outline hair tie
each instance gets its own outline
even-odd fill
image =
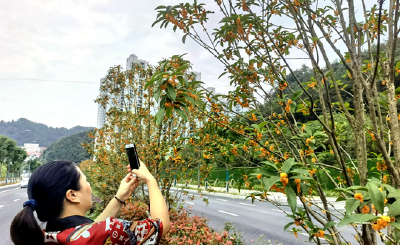
[[[35,199],[30,199],[30,200],[25,202],[23,205],[23,207],[28,206],[29,206],[34,210],[36,209],[37,205],[37,203]]]

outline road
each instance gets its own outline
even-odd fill
[[[217,196],[210,194],[204,194],[204,197],[208,199],[208,205],[203,201],[203,197],[200,197],[198,193],[194,193],[196,199],[192,200],[187,196],[184,196],[184,204],[187,209],[190,209],[193,214],[202,215],[208,219],[210,227],[218,231],[223,230],[226,221],[231,221],[237,230],[243,233],[245,244],[257,244],[251,242],[251,238],[255,242],[262,234],[265,240],[271,240],[272,244],[276,241],[286,245],[294,244],[299,245],[304,244],[308,244],[308,235],[304,233],[299,233],[299,239],[292,234],[283,231],[283,227],[291,220],[280,210],[268,202],[255,202],[253,205],[250,200],[243,200],[243,197],[231,196]],[[12,245],[9,233],[10,224],[13,218],[22,208],[23,202],[27,200],[27,188],[21,189],[18,184],[13,186],[5,187],[0,187],[0,238],[0,245]],[[353,244],[357,244],[354,239],[350,230],[344,230],[344,236]],[[289,211],[289,206],[281,206],[284,210]]]
[[[234,226],[238,231],[242,232],[245,244],[256,244],[257,239],[262,235],[264,240],[270,240],[274,245],[276,241],[285,245],[297,244],[295,245],[308,244],[309,236],[305,233],[298,233],[298,239],[292,233],[284,232],[283,227],[288,223],[294,221],[286,216],[286,214],[281,210],[268,202],[262,202],[256,201],[253,203],[249,200],[244,200],[244,197],[231,195],[227,195],[223,197],[204,193],[202,197],[195,191],[190,191],[189,195],[184,197],[184,202],[186,209],[190,210],[194,214],[206,217],[209,221],[209,226],[220,232],[224,227],[225,221],[233,222]],[[350,228],[346,228],[342,233],[346,240],[352,244],[358,244],[353,236],[354,231]],[[291,214],[289,206],[280,206],[280,208]],[[208,199],[208,206],[203,200],[204,197]],[[195,194],[195,200],[188,197]],[[338,210],[343,211],[345,207],[339,207]]]
[[[12,186],[4,187],[0,188],[0,236],[1,237],[0,241],[0,245],[11,245],[13,244],[10,237],[10,225],[12,220],[17,213],[22,210],[23,203],[27,200],[27,188],[21,188],[18,184]]]

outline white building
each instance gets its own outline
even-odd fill
[[[106,122],[107,116],[107,112],[110,108],[110,104],[105,107],[99,104],[98,107],[97,124],[97,128],[102,128]],[[127,58],[126,65],[127,70],[131,70],[134,64],[140,64],[144,69],[148,68],[149,64],[147,61],[138,59],[137,55],[132,54]],[[138,88],[137,88],[139,92],[139,96],[133,96],[130,104],[129,103],[129,108],[132,109],[130,105],[134,105],[137,108],[141,108],[143,103],[143,87],[141,83]],[[115,98],[118,104],[118,107],[122,108],[124,105],[125,94],[129,94],[133,95],[134,94],[132,90],[126,89],[127,90],[122,90],[122,92],[117,98],[113,97],[108,101],[112,101],[113,98]],[[106,82],[107,77],[100,78],[101,86]],[[98,96],[106,96],[106,92],[100,91]]]
[[[105,123],[106,119],[106,108],[99,104],[98,105],[97,123],[97,128],[102,128]],[[103,85],[105,81],[106,78],[105,77],[100,79],[100,84]],[[101,91],[100,92],[100,96],[105,96],[106,93]]]
[[[130,101],[125,101],[127,108],[135,111],[144,107],[144,89],[145,81],[139,83],[135,82],[133,83],[139,87],[132,88],[128,88],[122,91],[121,95],[118,96],[118,98],[115,98],[117,102],[120,107],[124,106],[125,95],[130,95]],[[151,65],[145,60],[139,59],[136,55],[132,54],[126,59],[126,70],[128,71],[132,69],[135,64],[139,64],[142,68],[146,70]],[[97,128],[102,128],[106,122],[107,116],[107,112],[110,108],[110,106],[104,107],[98,104]],[[155,116],[157,112],[159,107],[153,97],[152,99],[153,105],[150,109],[150,113]],[[195,78],[195,80],[201,80],[201,73],[193,71]],[[107,77],[103,77],[105,78],[100,79],[102,86],[106,81]],[[141,79],[136,73],[134,79],[138,81]],[[99,96],[105,96],[107,93],[100,91]],[[134,88],[136,91],[135,93]]]
[[[45,148],[46,147],[40,147],[39,144],[35,143],[24,143],[24,146],[22,148],[26,151],[28,156],[28,160],[36,158],[42,155],[42,153]]]
[[[241,114],[245,113],[249,111],[249,108],[243,108],[240,104],[236,104],[236,106],[233,106],[231,111],[228,108],[227,99],[220,96],[218,98],[218,103],[222,104],[222,108],[223,108],[227,116],[231,118],[237,116],[237,114]],[[214,92],[217,90],[213,87],[208,87],[205,89],[209,92],[211,92],[211,96],[217,95],[225,95],[223,94]],[[211,107],[207,106],[208,109]]]

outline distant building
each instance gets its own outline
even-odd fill
[[[138,89],[136,94],[133,93],[132,89],[128,89],[130,90],[125,92],[133,95],[132,100],[129,104],[134,106],[136,108],[130,108],[131,110],[143,108],[143,104],[144,100],[143,96],[144,94],[144,82],[139,82],[138,84],[134,83],[138,86],[137,87],[133,89]],[[149,67],[149,63],[147,61],[139,59],[136,55],[132,54],[127,58],[126,69],[127,71],[132,69],[136,63],[137,64],[140,65],[143,69],[147,69]],[[140,81],[140,79],[138,75],[134,78]]]
[[[23,147],[22,148],[27,152],[28,158],[29,159],[33,159],[41,156],[43,152],[46,148],[44,147],[40,147],[39,144],[35,143],[25,143]]]
[[[102,128],[106,122],[107,117],[107,113],[110,108],[109,104],[105,107],[99,104],[98,106],[97,123],[97,128]],[[127,70],[131,70],[134,64],[140,64],[145,70],[149,65],[148,61],[138,59],[137,55],[132,54],[127,58],[126,65]],[[139,85],[138,89],[139,93],[139,96],[133,96],[129,104],[129,108],[133,110],[130,105],[134,105],[137,108],[142,108],[143,102],[143,86]],[[118,107],[122,108],[124,104],[125,94],[134,94],[132,90],[126,89],[127,90],[122,90],[121,94],[120,94],[115,98],[114,96],[109,99],[114,99],[118,103]],[[107,81],[107,77],[100,78],[101,86]],[[104,92],[100,90],[99,95],[100,97],[108,95]]]
[[[222,104],[222,106],[227,116],[232,118],[233,117],[237,116],[237,114],[242,114],[249,111],[249,108],[245,108],[240,105],[241,104],[236,104],[236,106],[233,106],[231,111],[227,108],[228,104],[226,103],[228,103],[227,99],[220,96],[218,98],[218,103]],[[213,87],[208,87],[205,89],[209,92],[211,92],[211,96],[217,95],[225,95],[223,94],[214,92],[217,90]],[[208,109],[211,107],[207,106]],[[214,100],[213,102],[215,102]]]
[[[102,128],[105,123],[106,119],[106,108],[99,104],[98,105],[97,123],[97,128]],[[100,79],[100,84],[103,85],[105,81],[106,78],[105,77]],[[100,92],[100,96],[105,96],[106,93],[101,91]]]
[[[122,93],[115,99],[120,107],[122,108],[125,99],[125,95],[131,95],[131,101],[125,101],[127,108],[134,111],[143,108],[144,104],[144,82],[142,82],[137,85],[139,87],[132,88],[128,88],[122,91]],[[148,61],[140,59],[135,55],[131,54],[126,61],[126,70],[128,71],[132,69],[135,64],[139,64],[143,69],[147,69],[150,65]],[[97,128],[102,128],[106,122],[107,118],[107,112],[110,108],[110,106],[103,107],[99,103],[98,107],[97,120]],[[152,97],[153,103],[154,101],[153,105],[150,109],[150,114],[154,115],[158,112],[158,105]],[[201,80],[201,73],[193,71],[196,80]],[[106,77],[100,79],[102,86],[106,81]],[[100,91],[98,96],[106,96],[105,92]],[[140,79],[137,74],[135,79]],[[133,91],[135,88],[136,92]]]

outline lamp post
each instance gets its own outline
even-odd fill
[[[8,184],[9,177],[10,173],[10,161],[8,161],[7,175],[6,178],[6,184]],[[21,133],[30,132],[29,128],[28,130],[21,131],[16,133],[17,134],[14,134],[12,138],[16,138],[14,137]]]

